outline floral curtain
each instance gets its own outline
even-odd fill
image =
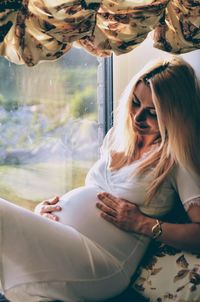
[[[8,58],[9,60],[18,64],[25,64],[32,66],[43,60],[54,60],[70,50],[73,45],[77,45],[84,48],[89,52],[97,56],[109,56],[113,52],[118,55],[131,51],[145,39],[149,32],[153,31],[154,46],[165,51],[173,53],[182,53],[191,51],[200,48],[200,0],[0,0],[0,55]]]

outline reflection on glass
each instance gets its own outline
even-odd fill
[[[0,63],[0,128],[1,132],[0,141],[0,196],[30,209],[34,208],[37,202],[64,193],[73,188],[84,184],[84,180],[86,173],[98,156],[98,143],[97,102],[96,98],[97,84],[97,59],[79,49],[73,49],[67,55],[55,62],[46,62],[30,68],[25,66],[17,66],[1,58]]]

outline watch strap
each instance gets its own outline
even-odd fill
[[[153,234],[152,238],[155,239],[159,237],[162,233],[162,228],[161,226],[163,222],[162,222],[157,219],[156,218],[156,223],[157,224],[153,225],[152,230],[152,236]]]

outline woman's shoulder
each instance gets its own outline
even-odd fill
[[[114,138],[114,127],[113,127],[109,129],[104,138],[104,142],[107,142]]]
[[[112,144],[113,146],[114,138],[114,129],[112,126],[112,128],[108,130],[107,134],[105,136],[100,150],[102,155],[102,153],[108,153],[110,151]]]
[[[189,201],[193,199],[193,198],[200,197],[200,175],[199,175],[191,169],[178,164],[176,165],[175,165],[171,173],[170,177],[171,181],[183,204],[185,204]]]
[[[189,181],[193,182],[197,182],[200,186],[200,172],[198,175],[195,171],[188,167],[184,167],[184,166],[179,164],[175,164],[170,174],[171,178],[176,182],[184,185],[185,184]]]

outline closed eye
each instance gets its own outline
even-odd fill
[[[150,116],[155,117],[153,118],[157,118],[157,114],[155,109],[149,109],[148,111]]]
[[[134,97],[132,101],[132,105],[135,106],[140,106],[140,101],[136,98]]]

